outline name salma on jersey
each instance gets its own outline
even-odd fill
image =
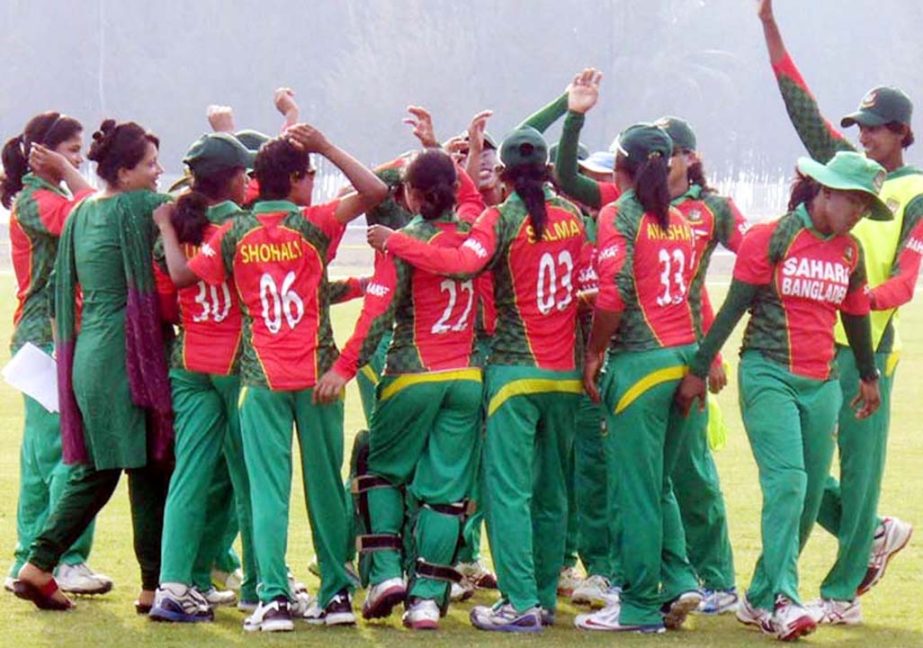
[[[584,234],[579,222],[575,218],[552,223],[546,226],[543,232],[541,240],[545,242],[553,242],[565,240],[576,237],[583,237]],[[528,243],[536,243],[537,239],[532,225],[526,225],[526,232]]]
[[[816,301],[840,304],[846,297],[849,287],[850,268],[846,264],[811,258],[788,257],[784,262],[781,269],[780,291],[781,295],[806,298]]]

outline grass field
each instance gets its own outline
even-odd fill
[[[328,630],[297,623],[295,634],[280,636],[249,636],[241,630],[242,615],[233,609],[218,610],[215,623],[192,627],[155,624],[135,615],[132,607],[139,577],[133,554],[127,495],[124,482],[99,517],[91,565],[115,578],[116,589],[102,598],[79,600],[77,609],[65,614],[42,612],[8,594],[0,592],[0,646],[141,646],[254,644],[259,645],[329,645],[349,642],[356,646],[467,645],[474,643],[548,645],[577,644],[719,646],[766,645],[769,640],[735,622],[731,615],[716,619],[693,617],[683,631],[652,637],[602,635],[578,632],[571,626],[575,609],[566,603],[559,606],[558,625],[535,638],[488,635],[472,629],[466,617],[472,604],[492,602],[493,594],[479,594],[473,601],[454,607],[437,634],[416,634],[401,630],[397,614],[388,623],[360,624],[357,629]],[[902,321],[905,349],[894,394],[889,460],[881,506],[882,511],[923,525],[923,440],[918,436],[923,418],[923,403],[918,386],[923,374],[923,305],[919,301],[905,310]],[[813,645],[864,646],[923,646],[923,541],[917,540],[894,561],[885,580],[862,600],[866,625],[850,629],[825,627],[804,642]],[[720,397],[730,432],[727,446],[716,455],[728,508],[739,585],[746,586],[759,548],[759,491],[754,463],[740,423],[736,402],[736,386],[733,381]],[[22,413],[21,396],[0,383],[0,549],[7,558],[0,562],[5,571],[15,543],[15,520]],[[290,526],[289,563],[313,590],[318,583],[305,569],[312,556],[300,482],[296,478]],[[818,584],[835,556],[835,543],[823,530],[816,531],[801,561],[802,594],[807,600],[816,596]],[[6,363],[13,304],[13,281],[9,275],[0,275],[0,341],[0,364]],[[348,445],[354,431],[364,426],[358,395],[352,384],[347,397],[346,429]],[[340,342],[349,334],[360,305],[355,302],[335,309],[335,325]],[[724,291],[715,289],[715,300],[719,304]]]

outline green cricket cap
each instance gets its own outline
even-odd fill
[[[221,132],[215,132],[204,135],[192,144],[183,160],[193,173],[206,175],[217,172],[235,168],[241,168],[248,169],[252,168],[255,153],[249,150],[232,134]]]
[[[631,164],[639,164],[646,160],[659,155],[668,160],[672,156],[673,142],[669,134],[663,129],[653,124],[647,123],[637,123],[627,128],[615,139],[610,147],[610,152],[625,156]]]
[[[672,116],[664,116],[656,121],[655,125],[665,130],[672,140],[674,147],[686,151],[693,151],[697,150],[697,141],[693,130],[688,122],[678,117]]]
[[[261,146],[272,139],[270,136],[255,130],[247,129],[236,132],[234,135],[247,149],[254,153],[258,152]]]
[[[895,87],[887,86],[881,86],[872,89],[864,96],[857,110],[841,118],[841,126],[846,128],[857,124],[867,126],[880,126],[888,123],[895,122],[910,126],[913,106],[908,96],[901,90]]]
[[[874,220],[884,221],[893,219],[893,213],[878,196],[886,177],[886,171],[881,165],[861,154],[849,151],[839,151],[826,165],[807,157],[798,158],[797,167],[801,173],[810,177],[823,186],[833,190],[862,192],[871,195],[873,199],[868,217]]]
[[[531,165],[540,166],[547,164],[549,159],[547,143],[541,133],[534,128],[527,126],[517,129],[508,135],[501,144],[499,151],[501,161],[507,168],[511,167]]]
[[[578,161],[587,159],[590,155],[590,151],[586,145],[578,142],[577,157]],[[549,149],[549,159],[552,164],[556,163],[558,148],[559,144],[555,142]]]

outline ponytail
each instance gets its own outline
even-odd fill
[[[16,194],[23,188],[22,178],[29,170],[27,158],[23,150],[23,136],[19,135],[7,141],[2,150],[2,163],[4,175],[0,189],[0,201],[6,209],[10,209]]]
[[[183,194],[177,199],[176,208],[172,214],[171,221],[180,242],[196,246],[201,245],[205,230],[209,222],[207,216],[209,205],[209,199],[202,192],[192,190]]]
[[[456,200],[456,186],[457,176],[454,163],[450,157],[440,149],[427,149],[416,156],[406,169],[404,178],[411,188],[420,192],[423,199],[419,209],[421,215],[427,220],[435,219],[454,207]]]
[[[529,165],[507,167],[501,174],[501,180],[511,185],[524,204],[527,209],[536,240],[542,240],[547,220],[547,213],[544,186],[547,182],[551,182],[551,177],[547,166]]]
[[[804,203],[807,207],[821,189],[821,185],[811,177],[804,174],[796,170],[796,177],[793,184],[788,204],[788,210],[793,211],[798,205]]]
[[[669,212],[671,204],[671,197],[668,185],[668,177],[669,171],[667,159],[659,154],[652,154],[648,159],[641,163],[634,174],[635,192],[645,212],[654,214],[661,228],[665,230],[669,227]]]
[[[716,190],[709,186],[707,179],[705,176],[703,165],[701,161],[697,161],[687,168],[687,178],[690,185],[698,185],[703,193],[712,193]]]

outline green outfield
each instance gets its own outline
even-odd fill
[[[256,644],[319,645],[346,642],[359,646],[420,644],[426,642],[461,646],[473,643],[548,645],[580,644],[718,646],[769,645],[761,635],[738,624],[731,615],[716,619],[693,617],[685,630],[656,637],[593,635],[573,629],[574,608],[566,603],[559,607],[558,625],[535,639],[486,634],[471,628],[466,615],[473,604],[492,602],[494,596],[488,592],[454,608],[436,635],[401,630],[397,614],[389,623],[360,624],[357,629],[326,630],[298,623],[294,635],[250,636],[242,631],[242,615],[234,609],[219,609],[215,623],[192,627],[155,624],[135,615],[132,604],[137,593],[138,569],[133,556],[128,500],[124,482],[99,517],[91,566],[115,578],[115,591],[98,599],[80,599],[75,610],[65,613],[40,612],[9,594],[0,594],[0,644],[8,646],[139,646]],[[923,526],[923,424],[923,403],[918,386],[923,376],[923,305],[918,301],[902,314],[904,347],[895,388],[889,456],[881,510]],[[824,627],[805,642],[814,645],[869,646],[923,646],[923,536],[919,536],[893,563],[885,580],[862,600],[866,625],[850,629]],[[730,430],[727,446],[716,455],[727,503],[740,586],[747,583],[759,546],[760,498],[756,470],[738,414],[734,380],[719,398]],[[21,395],[0,383],[0,549],[2,570],[7,569],[15,542],[15,516],[22,414]],[[288,563],[314,590],[318,582],[306,572],[312,553],[300,482],[297,478],[291,516]],[[801,560],[802,594],[807,600],[816,596],[819,581],[834,559],[835,543],[825,532],[817,530]],[[7,361],[14,295],[12,276],[0,274],[0,365]],[[348,390],[346,415],[347,445],[364,422],[354,383]],[[360,304],[356,302],[335,308],[334,321],[339,342],[349,335]],[[723,291],[715,290],[714,303],[721,301]]]

